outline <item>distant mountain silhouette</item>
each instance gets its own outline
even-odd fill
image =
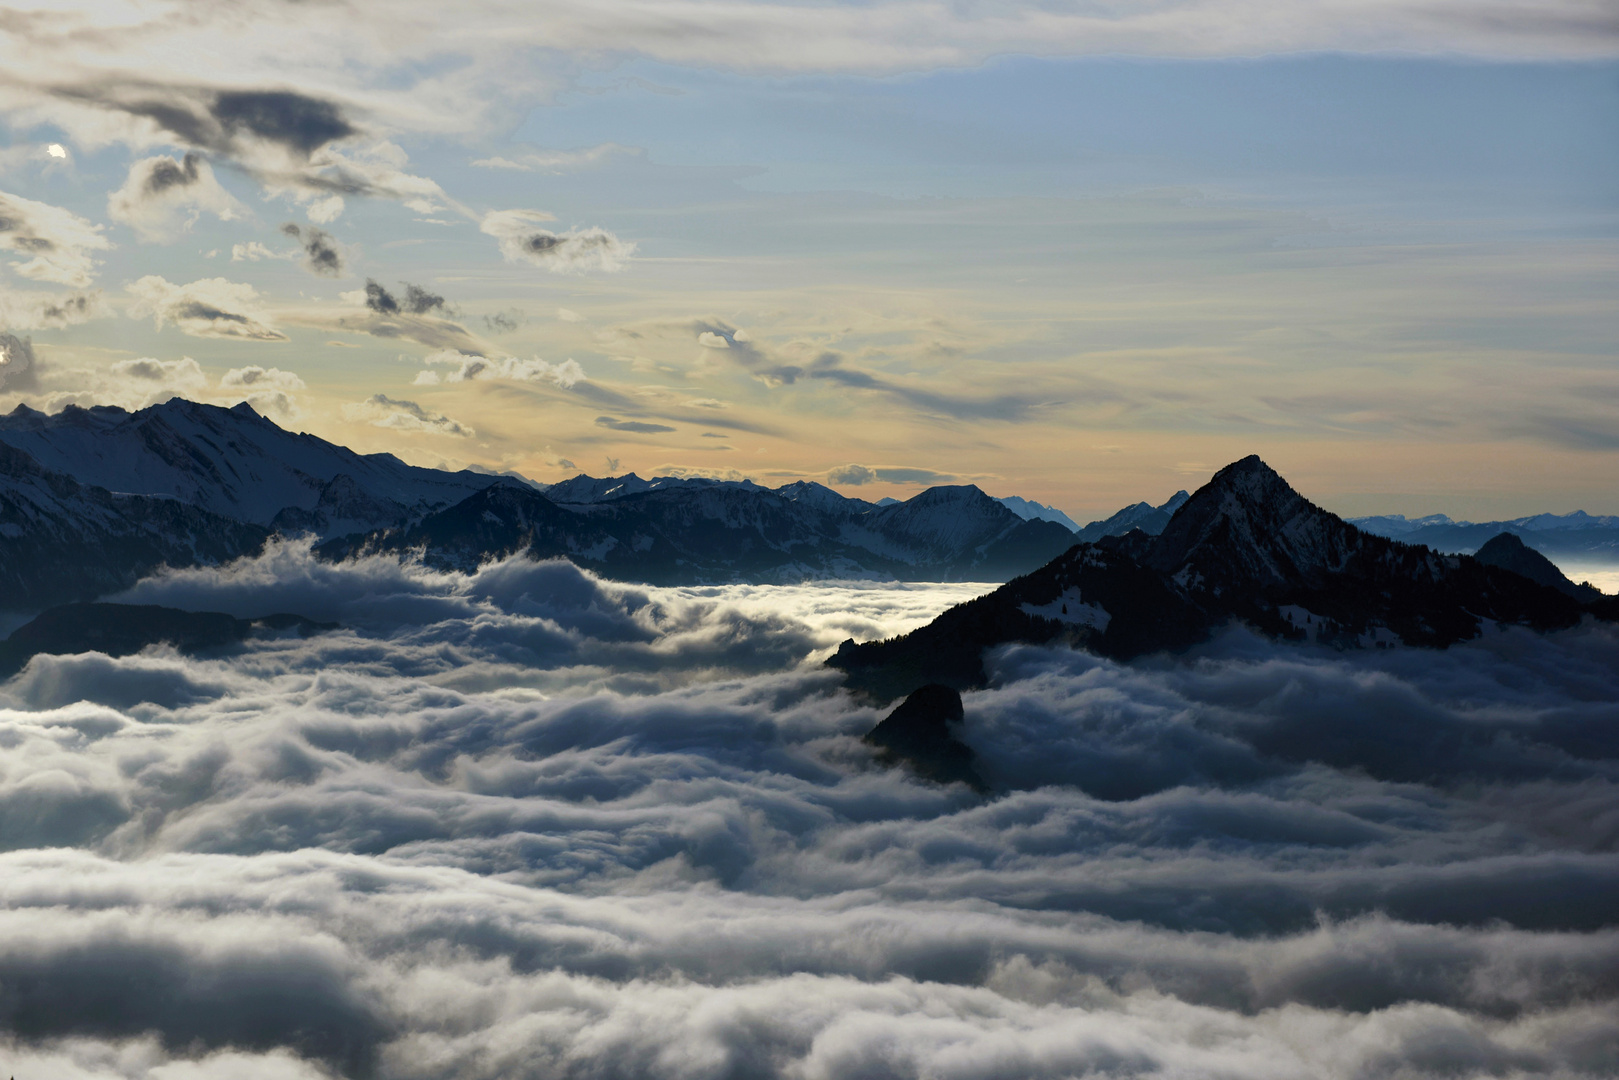
[[[1576,584],[1566,577],[1550,560],[1525,544],[1518,535],[1503,531],[1479,548],[1474,557],[1481,562],[1511,571],[1539,584],[1553,588],[1583,603],[1593,603],[1603,599],[1604,593],[1589,584]]]
[[[1123,508],[1107,519],[1092,522],[1077,531],[1076,539],[1087,542],[1095,542],[1107,536],[1120,536],[1137,529],[1150,536],[1159,535],[1168,524],[1173,515],[1190,496],[1182,489],[1160,506],[1155,507],[1148,503],[1142,502]]]
[[[1516,535],[1529,547],[1546,555],[1568,558],[1619,563],[1619,516],[1600,516],[1577,511],[1564,515],[1540,514],[1509,520],[1478,523],[1453,520],[1442,513],[1409,520],[1400,514],[1349,519],[1364,531],[1453,553],[1475,553],[1492,538],[1504,532]]]
[[[1016,496],[997,497],[998,501],[1026,520],[1046,520],[1060,524],[1074,532],[1080,531],[1080,526],[1065,513],[1053,507]]]
[[[1055,523],[1023,520],[975,487],[932,488],[907,501],[878,509],[854,499],[842,506],[797,484],[789,496],[752,485],[706,481],[643,488],[586,503],[560,504],[527,486],[505,481],[406,528],[328,541],[317,550],[325,557],[339,559],[370,551],[420,551],[431,566],[467,570],[490,558],[521,552],[537,558],[562,557],[610,577],[662,584],[745,581],[782,582],[816,578],[897,578],[915,580],[1001,580],[1043,563],[1072,544],[1072,533]]]
[[[1074,535],[1059,523],[1025,519],[973,486],[930,488],[908,501],[873,504],[805,480],[772,490],[750,482],[674,477],[578,477],[547,487],[518,477],[417,468],[386,454],[362,455],[307,434],[290,434],[244,404],[229,409],[177,399],[132,413],[115,407],[70,408],[49,416],[21,405],[0,422],[0,608],[29,611],[112,593],[161,567],[216,564],[258,550],[270,535],[316,534],[324,557],[341,558],[362,551],[421,551],[434,566],[470,569],[489,559],[520,552],[538,558],[561,556],[607,576],[652,583],[787,582],[821,578],[1003,580],[1040,565],[1072,544]]]
[[[963,688],[983,683],[983,649],[1006,642],[1065,642],[1120,659],[1192,646],[1229,621],[1239,620],[1272,637],[1345,647],[1444,647],[1473,638],[1493,622],[1550,630],[1573,626],[1587,613],[1619,619],[1619,602],[1610,597],[1586,604],[1552,587],[1470,556],[1447,556],[1363,532],[1303,498],[1256,456],[1229,465],[1183,503],[1157,537],[1138,531],[1073,548],[1038,570],[953,609],[905,637],[864,644],[845,642],[827,664],[847,672],[852,686],[889,698],[933,682]]]
[[[318,623],[292,614],[273,614],[252,621],[217,612],[190,612],[161,606],[96,603],[82,603],[50,608],[0,642],[0,678],[12,675],[37,654],[70,654],[94,651],[117,657],[131,655],[151,645],[167,643],[188,654],[230,647],[250,637],[292,632],[303,636],[336,628],[336,624]]]

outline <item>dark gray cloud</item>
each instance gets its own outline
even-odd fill
[[[281,228],[282,233],[299,242],[304,254],[303,265],[306,270],[319,276],[338,277],[344,274],[344,263],[341,251],[334,238],[328,233],[314,226],[302,226],[293,222],[286,222]]]
[[[368,278],[365,286],[366,306],[379,314],[392,315],[403,313],[414,315],[424,315],[436,312],[443,314],[448,311],[445,298],[414,284],[405,283],[405,294],[403,300],[396,297],[383,286]]]
[[[673,432],[677,429],[668,425],[639,421],[621,420],[611,416],[602,415],[596,418],[595,422],[596,426],[622,432],[645,434],[653,434]]]
[[[152,195],[160,194],[172,188],[188,186],[197,183],[200,178],[199,166],[201,158],[196,152],[187,152],[180,163],[165,158],[158,160],[146,175],[144,185],[145,192]]]
[[[233,157],[255,142],[268,143],[305,158],[325,145],[359,134],[335,102],[287,90],[220,90],[145,82],[127,82],[57,87],[57,95],[148,120],[183,144],[193,148]]]
[[[523,312],[515,308],[505,311],[483,316],[483,321],[487,330],[493,333],[510,333],[515,331],[527,321]]]
[[[795,385],[806,379],[825,380],[855,389],[885,394],[925,414],[956,419],[1011,421],[1026,419],[1038,410],[1063,403],[1046,395],[1023,393],[953,393],[899,382],[872,372],[850,366],[842,353],[824,349],[812,357],[788,359],[753,342],[746,332],[720,320],[706,319],[689,323],[692,334],[700,345],[719,351],[749,371],[752,376],[771,388]]]
[[[635,243],[622,240],[610,231],[599,227],[573,229],[558,234],[543,226],[552,220],[551,215],[540,211],[509,210],[487,213],[479,224],[482,232],[495,238],[505,259],[542,267],[557,273],[612,272],[622,270],[636,249]]]
[[[1065,649],[1005,648],[992,655],[993,687],[966,695],[965,739],[996,790],[988,799],[878,766],[859,738],[882,716],[813,662],[844,637],[885,638],[974,593],[971,585],[860,585],[662,589],[602,582],[565,563],[506,559],[461,576],[390,558],[323,564],[302,544],[282,544],[239,566],[163,574],[126,598],[247,615],[286,609],[345,624],[331,635],[256,641],[236,656],[39,657],[0,689],[0,1022],[17,1076],[62,1074],[56,1060],[166,1062],[196,1076],[693,1076],[811,1076],[1322,1076],[1610,1076],[1619,973],[1619,763],[1602,740],[1619,693],[1619,633],[1596,625],[1549,637],[1508,631],[1444,653],[1341,654],[1229,632],[1188,657],[1119,665]],[[1378,742],[1403,729],[1427,775],[1393,773],[1365,748],[1303,755],[1271,738],[1318,721],[1330,735],[1358,716]],[[1428,756],[1417,730],[1468,733],[1464,753]]]

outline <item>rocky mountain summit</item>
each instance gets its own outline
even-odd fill
[[[1444,647],[1473,638],[1497,623],[1551,630],[1574,626],[1585,616],[1619,619],[1619,600],[1604,596],[1587,602],[1508,568],[1467,556],[1449,556],[1363,532],[1305,499],[1256,456],[1228,465],[1182,504],[1157,537],[1138,531],[1075,546],[1040,569],[953,609],[905,637],[864,644],[847,641],[827,663],[848,673],[851,685],[890,698],[932,682],[963,688],[983,683],[982,651],[1005,642],[1065,642],[1118,659],[1192,646],[1226,623],[1239,620],[1272,637],[1349,648]]]

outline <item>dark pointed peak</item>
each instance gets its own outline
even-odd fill
[[[1286,481],[1256,454],[1245,457],[1226,466],[1214,474],[1210,481],[1211,486],[1252,488],[1256,485],[1271,486],[1280,485],[1286,487]]]
[[[1180,507],[1153,545],[1145,560],[1153,569],[1182,574],[1189,581],[1200,575],[1210,582],[1217,575],[1228,580],[1223,587],[1242,588],[1292,581],[1302,575],[1309,577],[1340,563],[1345,554],[1360,543],[1361,532],[1303,497],[1255,454],[1222,468]]]
[[[247,401],[243,401],[229,408],[228,412],[241,416],[254,419],[263,419],[262,415],[257,412]]]

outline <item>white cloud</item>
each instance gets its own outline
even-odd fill
[[[623,269],[626,261],[635,251],[635,243],[621,241],[613,234],[601,228],[574,229],[559,234],[540,226],[555,219],[546,212],[527,210],[506,210],[487,213],[480,222],[480,231],[497,239],[503,257],[510,262],[524,262],[560,273],[578,273],[593,270],[612,272]]]
[[[297,257],[297,253],[277,253],[256,240],[250,242],[233,244],[231,258],[232,262],[249,261],[256,262],[262,260],[289,260]]]
[[[132,227],[142,239],[151,242],[170,242],[190,228],[203,212],[211,213],[221,221],[229,221],[245,214],[245,208],[219,184],[210,165],[202,155],[193,150],[178,160],[167,156],[144,158],[133,163],[123,186],[108,196],[108,213],[112,219]]]
[[[502,170],[560,174],[594,166],[616,155],[637,155],[641,151],[611,143],[606,143],[591,147],[572,151],[536,150],[505,156],[496,156],[474,160],[470,164],[475,167]]]
[[[0,288],[0,325],[16,330],[56,329],[79,324],[109,314],[101,292],[97,290],[68,293],[52,293],[33,291],[16,291]]]
[[[109,249],[111,245],[103,235],[103,228],[59,207],[0,192],[0,250],[9,250],[22,260],[11,263],[13,271],[25,278],[82,288],[90,286],[99,263],[90,253]]]
[[[0,333],[0,391],[14,392],[34,389],[37,385],[37,363],[31,340],[18,338],[14,335]]]
[[[1113,1076],[1603,1076],[1618,989],[1619,937],[1610,919],[1617,814],[1607,702],[1619,694],[1619,635],[1604,626],[1544,637],[1510,632],[1447,653],[1344,655],[1229,634],[1188,658],[1121,666],[1058,648],[997,650],[994,688],[967,695],[963,735],[1001,787],[991,800],[878,766],[859,738],[884,712],[848,696],[815,661],[844,637],[886,638],[973,594],[970,584],[661,588],[602,582],[565,563],[510,558],[458,575],[391,558],[323,562],[305,541],[229,567],[163,573],[122,599],[253,616],[286,609],[344,624],[332,634],[251,641],[237,657],[188,658],[162,647],[134,657],[44,656],[0,687],[0,808],[11,850],[0,855],[0,988],[16,1075],[192,1080],[372,1074],[405,1077],[603,1076]],[[1257,750],[1275,731],[1362,730],[1366,722],[1416,741],[1459,724],[1470,749],[1425,780],[1400,781]]]
[[[420,385],[435,385],[442,381],[448,383],[497,380],[549,383],[564,389],[571,388],[586,377],[582,367],[573,359],[552,363],[539,358],[523,359],[513,357],[491,358],[446,349],[426,356],[425,362],[434,365],[445,365],[455,369],[441,376],[430,369],[417,374],[416,383]]]
[[[42,377],[39,395],[35,399],[37,406],[53,413],[69,403],[83,407],[111,405],[129,409],[139,409],[177,396],[204,401],[211,391],[210,380],[196,360],[188,356],[169,361],[149,356],[118,361],[101,368],[77,368],[53,365]]]
[[[195,337],[266,341],[285,341],[287,336],[272,327],[269,316],[261,307],[257,292],[252,286],[219,278],[203,279],[178,286],[157,275],[148,275],[129,285],[126,290],[137,300],[129,309],[130,317],[152,316],[158,327],[170,321],[182,332]]]

